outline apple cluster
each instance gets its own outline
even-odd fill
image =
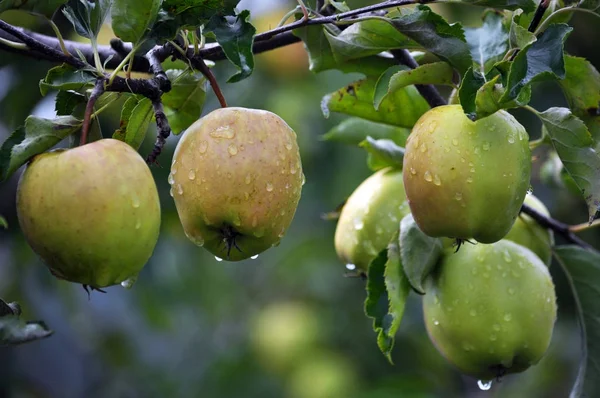
[[[151,171],[137,151],[124,142],[114,139],[103,139],[71,149],[61,149],[41,154],[31,159],[20,179],[17,194],[17,208],[19,223],[27,241],[56,277],[99,290],[117,283],[129,288],[151,256],[158,240],[161,220],[159,195]],[[252,257],[279,243],[293,219],[300,198],[304,177],[295,133],[279,116],[266,111],[242,108],[225,108],[214,111],[191,125],[180,140],[176,149],[169,177],[171,190],[184,231],[190,240],[222,259],[237,261]]]
[[[340,260],[365,273],[370,264],[398,232],[401,219],[410,213],[421,231],[428,236],[442,239],[443,249],[434,268],[427,277],[423,306],[425,325],[431,340],[439,351],[462,372],[486,381],[510,373],[523,371],[540,360],[549,346],[557,311],[554,286],[548,269],[551,259],[552,234],[527,216],[519,214],[523,202],[542,213],[550,215],[544,205],[528,191],[530,185],[531,159],[528,134],[513,116],[503,110],[474,122],[465,115],[460,105],[448,105],[431,109],[416,122],[407,141],[402,170],[389,168],[378,171],[362,183],[351,195],[341,212],[335,235],[335,246]]]

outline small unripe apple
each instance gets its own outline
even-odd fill
[[[150,170],[140,155],[132,148],[123,142],[112,139],[103,139],[74,149],[58,150],[36,156],[28,165],[20,179],[17,194],[17,209],[20,226],[28,243],[47,265],[52,273],[59,278],[97,288],[114,285],[136,277],[150,257],[158,239],[160,223],[160,205],[157,189]]]
[[[279,243],[293,219],[301,194],[304,177],[295,132],[278,116],[268,111],[231,107],[216,110],[197,121],[187,129],[176,148],[169,178],[171,190],[184,231],[190,240],[220,258],[232,261],[239,261],[258,254]]]
[[[552,256],[552,252],[551,248],[554,243],[554,237],[552,231],[539,225],[538,223],[525,213],[520,213],[517,219],[509,232],[504,239],[510,240],[521,245],[526,247],[531,250],[546,264],[550,264]],[[546,216],[550,216],[549,211],[541,201],[532,194],[527,194],[524,203]]]
[[[530,184],[531,156],[527,132],[512,115],[502,110],[474,122],[465,115],[460,105],[446,105],[431,109],[417,121],[407,141],[403,171],[405,191],[414,219],[422,231],[429,236],[456,238],[465,240],[474,239],[482,243],[492,243],[501,239],[508,233],[518,214]]]
[[[509,373],[522,372],[539,361],[545,353],[550,343],[557,312],[555,289],[547,267],[531,250],[508,240],[501,240],[493,244],[463,245],[457,253],[451,250],[446,251],[436,268],[427,280],[426,293],[423,297],[424,319],[429,336],[438,350],[462,372],[483,380],[491,380]]]
[[[355,265],[357,269],[366,271],[370,262],[387,246],[395,232],[399,230],[400,222],[404,216],[411,212],[405,196],[401,170],[387,168],[379,171],[372,175],[360,184],[348,199],[341,212],[336,229],[335,238],[335,247],[339,258],[346,263]]]

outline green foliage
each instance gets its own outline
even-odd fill
[[[368,158],[367,162],[370,169],[376,171],[388,167],[402,168],[402,166],[404,155],[404,148],[400,147],[393,141],[389,139],[383,139],[375,140],[369,136],[359,145],[362,147],[368,152]]]
[[[67,2],[67,0],[30,0],[26,1],[20,0],[0,0],[0,13],[5,12],[3,11],[14,9],[26,11],[35,14],[39,14],[48,17],[52,16],[58,7]]]
[[[123,0],[115,0],[111,10],[112,28],[116,36],[122,40],[127,42],[131,42],[136,46],[140,45],[150,34],[150,30],[156,20],[162,0],[143,0],[139,1]]]
[[[180,70],[171,69],[166,72],[168,77],[172,83],[172,90],[162,96],[163,103],[165,107],[165,114],[169,121],[173,134],[179,134],[188,127],[200,117],[206,97],[206,80],[201,73],[191,73]]]

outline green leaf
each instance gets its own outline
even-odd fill
[[[600,74],[591,63],[584,58],[575,57],[566,55],[565,62],[566,75],[559,83],[574,114],[580,117],[596,113],[600,103]]]
[[[535,10],[536,4],[533,0],[450,0],[453,2],[464,3],[478,6],[494,8],[501,9],[513,10],[521,8],[527,12],[531,12]]]
[[[49,337],[54,331],[49,330],[43,322],[27,322],[27,323],[20,321],[18,317],[13,315],[14,316],[5,316],[0,318],[0,346],[13,345],[17,345]]]
[[[45,96],[51,89],[64,90],[81,90],[87,87],[92,87],[96,79],[96,78],[92,73],[82,70],[78,70],[66,64],[63,64],[52,68],[47,72],[46,77],[39,83],[41,95]]]
[[[464,74],[458,93],[459,100],[464,112],[473,120],[476,116],[476,105],[475,103],[478,91],[486,82],[485,77],[478,71],[471,68]]]
[[[376,140],[383,139],[387,139],[391,140],[400,146],[404,146],[407,138],[410,133],[410,129],[398,127],[385,124],[377,123],[356,117],[351,117],[346,119],[322,136],[322,140],[354,145],[358,145],[369,136]]]
[[[169,79],[172,83],[172,88],[170,92],[166,93],[162,96],[163,105],[165,106],[165,114],[169,121],[173,134],[179,134],[186,129],[200,117],[206,98],[206,80],[201,73],[185,73],[181,70],[177,70],[171,69],[166,72]]]
[[[368,78],[358,81],[324,97],[321,104],[323,114],[328,117],[330,111],[356,116],[376,122],[384,123],[400,127],[411,128],[421,115],[429,109],[429,105],[418,92],[415,87],[411,86],[398,90],[383,100],[378,111],[373,107],[373,98],[377,78],[373,77]]]
[[[581,0],[578,5],[581,8],[593,10],[597,10],[600,6],[600,0]]]
[[[3,216],[0,216],[0,227],[5,228],[3,229],[8,229],[8,224],[6,220]]]
[[[240,69],[238,73],[229,78],[228,82],[236,82],[244,79],[251,75],[254,67],[254,56],[252,50],[256,28],[249,22],[250,14],[248,10],[244,10],[235,17],[216,16],[212,18],[206,27],[207,31],[212,31],[228,59]]]
[[[150,32],[150,29],[156,20],[162,0],[113,0],[113,5],[111,9],[112,28],[116,36],[122,40],[128,42],[132,42],[134,46],[139,45]]]
[[[376,171],[386,167],[393,167],[401,169],[403,164],[403,160],[405,149],[395,144],[394,141],[387,139],[382,139],[376,140],[369,136],[359,145],[368,152],[368,165],[371,170]]]
[[[0,13],[1,13],[7,10],[15,9],[29,12],[35,14],[43,15],[49,18],[51,18],[56,10],[63,4],[68,1],[66,0],[0,0]]]
[[[372,56],[344,62],[338,63],[333,54],[330,44],[325,35],[326,29],[322,26],[316,25],[301,28],[294,30],[294,34],[302,39],[309,56],[309,68],[312,72],[317,73],[327,70],[336,69],[346,73],[354,72],[363,74],[366,76],[378,76],[385,70],[398,63],[394,59],[376,56]]]
[[[335,35],[324,29],[325,38],[329,41],[333,55],[338,63],[349,60],[378,54],[391,49],[420,49],[421,46],[398,31],[394,26],[382,19],[374,19],[356,23],[343,30],[339,35]]]
[[[491,68],[494,64],[502,59],[508,48],[508,34],[503,24],[503,16],[494,12],[487,12],[484,17],[483,24],[481,27],[473,29],[465,29],[465,34],[466,40],[469,46],[474,65],[474,69],[485,75]]]
[[[122,108],[121,113],[119,128],[113,133],[112,138],[125,142],[126,142],[126,135],[128,123],[134,108],[137,106],[141,99],[142,98],[135,95],[130,95],[125,101]]]
[[[443,246],[441,239],[429,237],[422,232],[417,225],[412,215],[409,214],[401,220],[400,227],[400,245],[402,265],[406,276],[412,288],[420,294],[425,294],[425,290],[423,284],[426,278],[436,265],[442,253]]]
[[[517,98],[523,89],[535,81],[539,81],[564,78],[565,74],[565,67],[563,55],[563,45],[566,38],[573,29],[567,25],[561,24],[555,24],[549,26],[539,37],[537,41],[522,49],[515,58],[510,68],[506,90],[500,102],[507,102]]]
[[[377,334],[377,344],[383,354],[392,362],[391,355],[397,330],[404,312],[405,303],[410,289],[407,279],[403,274],[396,234],[389,246],[381,252],[369,265],[367,285],[367,297],[365,303],[365,314],[373,320],[373,329]]]
[[[400,65],[389,68],[381,75],[376,85],[374,97],[374,107],[378,109],[383,99],[388,95],[392,94],[398,90],[410,85],[421,84],[452,85],[453,74],[454,74],[452,67],[447,62],[437,62],[423,65],[413,69]]]
[[[65,138],[77,131],[81,128],[82,121],[70,116],[57,117],[56,119],[45,119],[34,116],[30,116],[25,120],[25,125],[14,131],[2,145],[0,148],[0,181],[4,181],[16,171],[21,166],[34,156],[48,150]]]
[[[586,126],[580,119],[573,115],[569,109],[556,107],[537,114],[540,119],[553,146],[560,158],[566,170],[582,193],[588,205],[589,217],[590,222],[594,219],[596,212],[600,210],[600,154],[593,149],[594,142]]]
[[[70,0],[62,11],[65,16],[71,23],[78,34],[89,39],[95,40],[112,5],[113,0],[97,0],[94,2],[87,0]]]
[[[65,91],[61,90],[57,94],[55,102],[55,111],[59,116],[72,114],[75,108],[79,105],[86,104],[87,100],[86,96],[70,89]]]
[[[523,48],[537,40],[536,36],[531,32],[520,24],[520,20],[523,14],[521,10],[515,11],[511,20],[509,35],[509,39],[510,47],[519,49]]]
[[[153,115],[153,109],[152,102],[147,98],[141,98],[132,110],[128,120],[125,132],[125,142],[135,149],[138,150],[144,140]]]
[[[462,74],[471,67],[472,60],[469,47],[466,42],[463,30],[460,24],[449,24],[439,15],[433,12],[429,7],[422,5],[418,5],[412,13],[391,19],[391,22],[396,29],[419,44],[425,49],[451,64],[454,67]]]
[[[589,251],[576,246],[557,246],[554,251],[555,256],[565,271],[571,287],[576,304],[582,337],[581,341],[583,354],[575,384],[569,397],[595,397],[600,395],[600,364],[598,360],[600,356],[600,347],[597,343],[600,339],[600,293],[597,287],[597,282],[600,278],[600,254],[595,251]]]

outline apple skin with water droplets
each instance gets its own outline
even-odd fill
[[[152,174],[142,157],[126,143],[112,139],[104,139],[75,148],[44,153],[33,158],[21,176],[17,191],[17,211],[20,226],[28,243],[42,259],[56,277],[96,288],[111,286],[135,278],[151,256],[158,239],[161,219],[159,197]]]
[[[555,289],[547,267],[532,251],[509,240],[501,240],[493,244],[463,245],[457,253],[448,248],[434,270],[426,280],[426,293],[423,297],[424,318],[427,331],[433,343],[443,356],[464,373],[482,380],[491,380],[509,373],[522,372],[539,361],[545,353],[550,343],[557,312]]]
[[[405,196],[401,170],[387,168],[378,171],[361,183],[349,197],[340,214],[335,233],[335,246],[338,257],[347,264],[354,264],[358,270],[367,271],[370,262],[387,246],[395,232],[397,232],[402,218],[411,212]]]
[[[412,214],[420,229],[429,236],[455,238],[466,240],[474,239],[481,243],[492,243],[501,239],[508,233],[516,219],[530,184],[531,166],[531,157],[528,134],[513,116],[502,110],[474,122],[465,115],[460,105],[447,105],[433,108],[418,120],[408,138],[403,164],[404,185]]]
[[[292,221],[300,199],[304,178],[296,133],[278,116],[268,111],[233,107],[215,110],[197,121],[187,129],[176,148],[169,178],[171,190],[182,225],[187,237],[196,244],[203,247],[219,258],[231,261],[240,261],[256,255],[279,243]]]

